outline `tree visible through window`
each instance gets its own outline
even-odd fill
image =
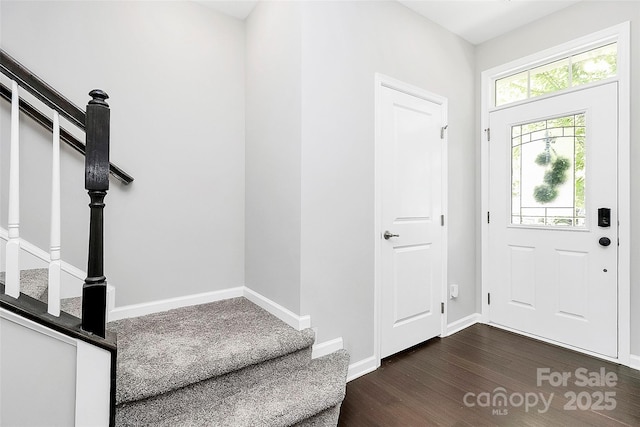
[[[522,225],[585,227],[585,114],[581,113],[513,126],[512,128],[512,224]]]
[[[583,85],[616,76],[617,72],[617,43],[613,43],[578,54],[502,78],[495,81],[495,105],[498,106]]]

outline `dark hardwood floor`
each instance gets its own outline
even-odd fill
[[[383,360],[378,370],[348,383],[346,397],[342,405],[339,427],[446,426],[640,426],[640,371],[611,363],[485,325],[477,324],[445,339],[437,338]]]

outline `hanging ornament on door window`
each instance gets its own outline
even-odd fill
[[[570,160],[563,156],[558,155],[551,145],[555,143],[555,138],[549,137],[547,132],[545,138],[545,150],[537,156],[535,160],[536,164],[545,167],[544,182],[534,188],[534,197],[537,202],[544,204],[554,201],[558,196],[558,187],[567,181],[567,171],[571,165]]]

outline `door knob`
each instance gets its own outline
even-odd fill
[[[385,240],[387,240],[393,237],[399,237],[399,235],[398,234],[394,234],[390,233],[388,230],[384,232],[383,236]]]
[[[607,237],[602,237],[599,239],[599,243],[600,245],[605,247],[610,245],[611,244],[611,240]]]

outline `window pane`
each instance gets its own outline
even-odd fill
[[[512,128],[512,225],[534,225],[568,227],[585,227],[585,142],[584,113],[519,125]]]
[[[496,106],[497,106],[513,102],[526,99],[528,98],[528,72],[524,72],[501,79],[495,81],[495,92]]]
[[[609,78],[615,76],[617,72],[617,44],[613,43],[572,57],[572,85],[576,86]]]
[[[569,87],[569,62],[567,58],[562,60],[532,69],[530,72],[531,83],[530,96],[533,97],[562,90]]]
[[[614,77],[617,73],[617,43],[612,43],[577,55],[514,74],[495,81],[495,107],[526,99],[567,89],[573,87]]]

